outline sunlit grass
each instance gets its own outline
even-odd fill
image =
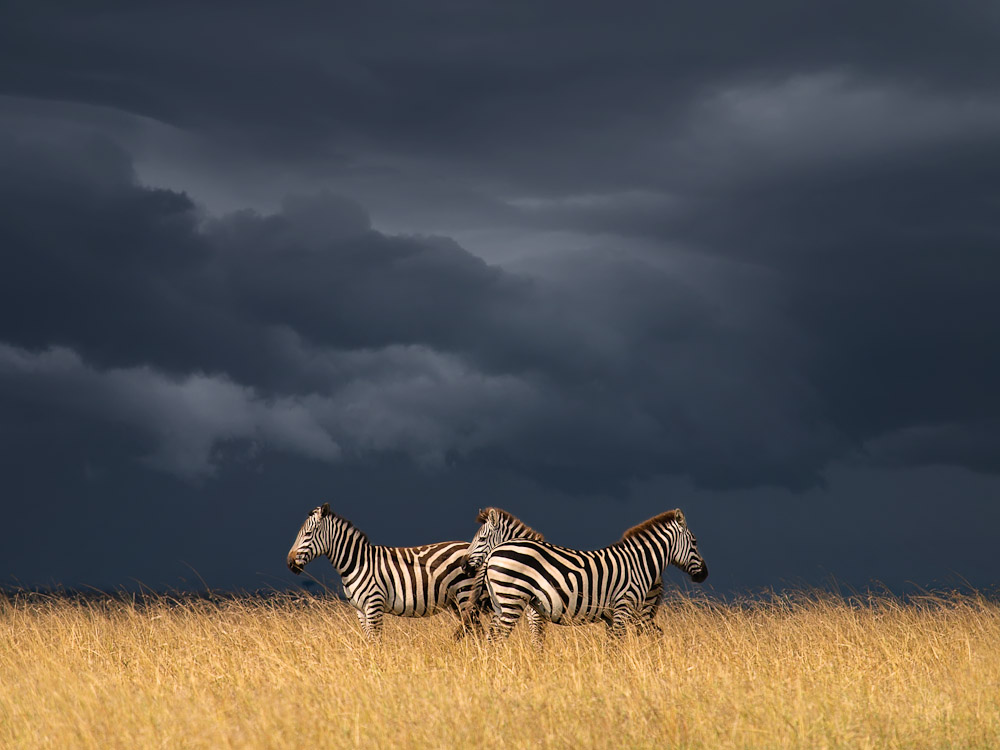
[[[603,626],[549,627],[545,651],[536,654],[522,624],[507,643],[492,646],[475,639],[452,641],[456,620],[448,614],[420,621],[388,617],[382,642],[366,643],[351,609],[338,602],[299,596],[202,600],[100,598],[80,600],[21,593],[0,597],[0,748],[187,747],[535,747],[1000,748],[1000,604],[978,596],[949,595],[904,602],[887,596],[851,601],[824,594],[801,594],[734,603],[670,596],[658,617],[664,635],[610,641]]]

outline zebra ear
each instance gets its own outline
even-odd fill
[[[321,507],[321,517],[325,517],[332,514],[329,503],[324,503]]]
[[[499,516],[498,511],[494,508],[490,508],[488,515],[488,520],[491,525],[497,525],[499,520]]]
[[[686,520],[682,511],[679,508],[674,511],[675,516],[675,520],[680,526],[685,527],[686,525]]]

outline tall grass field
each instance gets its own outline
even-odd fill
[[[300,748],[304,747],[453,748],[1000,748],[1000,604],[994,598],[956,594],[901,600],[888,596],[846,598],[826,593],[777,594],[754,600],[723,602],[671,592],[657,618],[664,634],[610,640],[603,626],[549,627],[545,649],[537,653],[522,622],[508,642],[492,645],[476,637],[454,642],[457,619],[448,614],[426,619],[388,618],[381,642],[366,643],[352,609],[337,600],[294,594],[263,597],[71,597],[17,592],[0,594],[0,748]]]

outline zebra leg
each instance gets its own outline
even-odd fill
[[[644,611],[642,615],[636,619],[636,632],[641,635],[663,635],[664,631],[655,621],[656,614],[659,604],[647,613]]]
[[[384,601],[381,599],[370,599],[365,605],[362,625],[366,636],[371,640],[377,640],[381,634],[384,612]]]
[[[469,603],[470,610],[474,610],[476,614],[474,624],[478,634],[482,634],[484,630],[482,619],[484,615],[489,615],[491,622],[495,611],[494,605],[485,582],[485,566],[477,577],[475,586],[473,592],[473,597]]]
[[[537,650],[541,650],[544,645],[546,620],[530,605],[527,609],[526,615],[532,637],[532,641]]]
[[[654,634],[659,635],[663,635],[663,629],[656,623],[655,619],[661,604],[662,588],[662,580],[654,586],[647,595],[644,601],[639,615],[636,621],[636,627],[637,633],[644,635],[649,635]]]
[[[460,640],[470,633],[474,632],[480,635],[484,630],[481,618],[483,610],[482,605],[469,600],[462,605],[455,604],[453,608],[458,616],[460,621],[459,627],[455,632],[453,637],[456,641]]]
[[[494,608],[494,612],[487,640],[491,642],[509,637],[511,630],[524,611],[526,603],[521,597],[507,597],[501,600],[496,597],[491,586],[490,593]]]
[[[477,573],[473,583],[469,589],[460,591],[456,594],[454,605],[461,623],[459,628],[454,634],[455,640],[460,640],[472,631],[480,635],[483,631],[482,615],[487,609],[491,610],[488,597],[483,584],[485,577],[485,568],[481,568]]]
[[[609,627],[610,634],[615,638],[619,638],[625,635],[628,624],[637,622],[637,607],[631,602],[627,601],[623,601],[616,604],[613,611],[612,621]]]
[[[493,616],[487,638],[488,642],[493,642],[508,638],[515,624],[520,617],[523,611],[523,607],[518,609],[510,608],[506,608],[501,612],[495,612]]]
[[[483,591],[481,596],[476,603],[469,602],[469,610],[475,615],[471,618],[471,624],[477,635],[481,635],[485,632],[485,628],[483,624],[483,615],[489,615],[491,619],[494,611],[489,597]]]

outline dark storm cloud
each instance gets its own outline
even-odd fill
[[[639,238],[668,252],[676,246],[717,257],[745,262],[773,272],[774,301],[809,344],[800,350],[801,375],[820,393],[825,423],[868,457],[915,464],[952,463],[995,472],[1000,466],[996,446],[1000,399],[992,385],[1000,375],[1000,359],[991,343],[1000,337],[1000,303],[994,291],[1000,278],[998,201],[1000,178],[1000,96],[996,91],[932,93],[913,88],[878,85],[840,73],[792,77],[776,84],[753,84],[708,94],[676,131],[663,158],[674,166],[661,193],[640,192],[520,201],[539,223]]]
[[[633,178],[634,163],[604,159],[604,154],[628,153],[637,136],[645,143],[707,90],[736,82],[849,67],[875,79],[914,81],[931,88],[976,89],[997,83],[996,11],[977,2],[939,4],[839,4],[835,8],[779,2],[767,6],[640,3],[627,11],[600,4],[414,5],[407,3],[336,5],[314,13],[245,2],[235,11],[184,3],[112,5],[99,12],[67,4],[22,4],[9,14],[2,40],[6,60],[0,84],[6,93],[106,105],[243,143],[261,158],[281,158],[331,167],[350,165],[367,151],[449,161],[480,173],[488,166],[494,179],[564,187],[587,181],[619,186]],[[593,158],[605,169],[595,173]]]
[[[190,477],[211,471],[214,446],[226,440],[251,441],[328,460],[370,452],[402,451],[422,464],[461,460],[524,472],[554,484],[587,481],[619,489],[629,477],[664,471],[686,472],[713,486],[761,481],[796,484],[810,481],[838,440],[832,432],[810,423],[818,395],[797,376],[772,333],[723,316],[709,293],[645,262],[600,257],[580,258],[561,280],[519,277],[484,263],[448,239],[391,236],[372,230],[360,206],[330,195],[289,199],[282,213],[265,216],[249,212],[204,221],[184,195],[136,185],[124,154],[103,142],[53,147],[23,140],[5,153],[2,195],[10,211],[2,240],[12,259],[3,283],[0,373],[10,388],[42,389],[36,398],[131,426],[159,443],[148,461]],[[749,382],[756,393],[752,401],[743,396]]]
[[[995,207],[1000,199],[1000,148],[994,136],[973,133],[926,143],[919,150],[866,156],[864,165],[835,165],[745,188],[717,192],[692,201],[693,209],[673,226],[675,237],[711,252],[753,260],[781,272],[783,306],[808,334],[814,344],[807,377],[824,396],[829,418],[840,433],[858,441],[878,440],[900,429],[904,434],[926,431],[958,438],[947,448],[948,441],[923,441],[923,449],[910,453],[915,463],[952,462],[993,471],[1000,469],[1000,455],[985,448],[996,443],[1000,398],[991,384],[1000,376],[1000,357],[992,343],[1000,339],[1000,301],[994,291],[1000,276],[1000,222]]]
[[[912,550],[947,545],[958,572],[996,581],[982,505],[995,495],[1000,439],[997,186],[1000,182],[1000,15],[983,3],[553,4],[354,4],[306,10],[254,3],[78,4],[49,2],[4,9],[0,38],[0,491],[10,499],[1,567],[23,576],[101,583],[174,578],[179,559],[240,585],[277,572],[302,512],[327,499],[382,542],[407,544],[468,535],[474,506],[507,505],[563,544],[591,546],[665,507],[683,506],[735,586],[844,570],[852,581],[931,579],[946,561],[913,562]]]
[[[2,197],[11,216],[2,229],[13,271],[3,279],[4,320],[0,338],[29,346],[64,343],[81,346],[104,365],[149,360],[180,370],[199,368],[231,370],[257,383],[255,356],[269,330],[287,325],[316,343],[354,346],[426,342],[446,348],[460,336],[458,314],[475,316],[488,328],[491,305],[516,304],[524,296],[517,283],[446,240],[394,238],[372,231],[362,207],[334,196],[288,199],[284,213],[270,217],[247,213],[203,223],[185,195],[136,186],[127,155],[104,141],[70,146],[21,141],[4,148]]]
[[[461,225],[589,233],[608,249],[566,256],[546,279],[491,266],[445,237],[404,236],[374,230],[364,207],[335,195],[289,198],[278,213],[204,217],[184,193],[137,186],[127,155],[106,144],[64,150],[24,146],[7,157],[8,246],[23,248],[6,279],[2,341],[35,355],[63,345],[85,371],[131,371],[147,365],[182,382],[200,372],[240,391],[244,406],[275,398],[322,398],[329,416],[319,425],[339,448],[407,449],[434,463],[458,451],[467,460],[528,468],[537,475],[569,477],[586,469],[612,484],[658,471],[689,472],[708,484],[809,483],[828,460],[905,430],[945,428],[981,435],[998,415],[990,385],[998,364],[981,342],[997,337],[990,289],[999,272],[986,248],[997,234],[989,189],[998,176],[993,134],[1000,125],[995,14],[974,4],[871,10],[869,6],[729,8],[721,25],[718,8],[650,6],[611,18],[603,7],[505,9],[355,8],[308,16],[247,5],[238,16],[193,5],[147,5],[99,13],[22,6],[10,25],[2,88],[9,95],[93,104],[157,119],[203,137],[200,156],[282,165],[303,175],[352,175],[363,192],[400,206],[402,184],[417,206]],[[652,261],[608,259],[637,239],[672,264],[683,252],[725,259],[707,284]],[[370,428],[350,422],[344,393],[372,404],[392,403]],[[466,419],[444,406],[458,392],[456,403],[485,404]],[[764,269],[765,283],[731,273],[745,262]],[[227,430],[208,429],[208,445]]]

